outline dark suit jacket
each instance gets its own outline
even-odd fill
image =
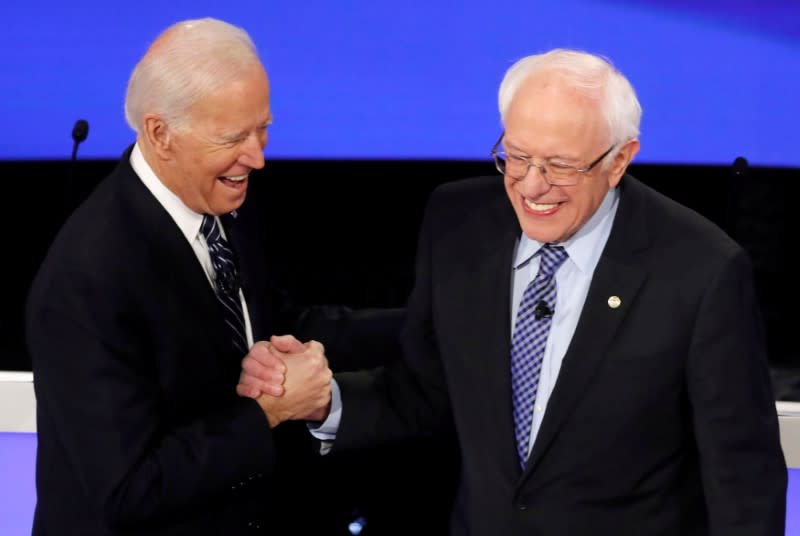
[[[715,225],[626,175],[613,228],[598,264],[573,338],[566,354],[525,472],[518,468],[512,420],[510,376],[510,295],[512,252],[521,231],[498,176],[447,183],[432,195],[425,215],[418,252],[415,287],[408,308],[404,364],[375,371],[337,375],[344,408],[333,452],[439,429],[452,419],[458,436],[462,460],[458,493],[450,524],[452,534],[487,535],[783,535],[787,479],[750,266],[745,252]],[[611,295],[622,299],[618,309],[608,306]]]
[[[232,350],[212,288],[192,248],[168,214],[134,173],[128,161],[130,148],[117,167],[63,225],[35,279],[28,299],[26,332],[37,400],[38,445],[36,478],[38,499],[33,534],[236,534],[263,531],[269,525],[273,534],[301,531],[305,523],[314,526],[307,505],[311,502],[320,503],[322,484],[313,479],[319,467],[304,423],[283,423],[272,432],[263,413],[253,400],[240,398],[235,393],[242,357]],[[324,333],[317,338],[332,346],[338,342],[333,338],[348,331],[350,312],[343,308],[297,309],[271,285],[270,268],[264,257],[268,247],[253,230],[234,228],[233,217],[222,218],[238,261],[255,341],[283,332],[300,336]],[[234,226],[238,227],[247,220],[247,203]],[[326,513],[316,507],[316,520]]]

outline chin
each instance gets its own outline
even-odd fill
[[[548,232],[540,227],[532,227],[524,228],[523,226],[523,231],[528,238],[535,240],[541,243],[556,243],[561,241],[561,235],[557,233]]]
[[[246,195],[243,192],[240,196],[236,196],[235,198],[227,200],[227,201],[224,205],[226,208],[225,212],[231,212],[240,208],[244,203]]]

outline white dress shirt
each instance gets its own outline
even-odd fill
[[[130,163],[139,178],[156,199],[163,207],[179,228],[191,246],[206,274],[210,284],[214,287],[215,272],[210,257],[205,239],[200,230],[204,215],[195,212],[186,206],[177,195],[167,188],[155,174],[145,159],[137,143],[131,152]],[[245,330],[248,346],[253,346],[252,328],[244,295],[240,288],[239,297],[241,302],[245,324]],[[217,225],[223,237],[225,236],[223,227],[217,217]]]

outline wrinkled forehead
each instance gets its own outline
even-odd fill
[[[584,158],[589,153],[606,144],[609,136],[609,129],[598,100],[591,94],[576,88],[559,77],[542,73],[525,80],[512,99],[504,119],[506,147],[514,148],[522,152],[539,156],[555,156],[577,159]]]
[[[259,66],[243,72],[241,76],[238,76],[198,99],[187,109],[187,117],[190,123],[195,127],[205,123],[213,125],[215,130],[245,130],[255,128],[271,122],[270,87],[264,68]]]

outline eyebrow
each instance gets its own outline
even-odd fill
[[[566,162],[573,162],[578,163],[581,159],[573,157],[557,154],[554,155],[552,155],[541,157],[536,157],[546,160],[562,160]],[[532,155],[512,143],[509,143],[509,148],[521,154],[519,155],[528,158],[534,155]]]
[[[235,133],[221,135],[220,138],[224,143],[236,141],[246,136],[248,131],[243,130]],[[258,124],[258,127],[267,127],[271,125],[273,120],[271,113],[268,118]]]
[[[244,136],[244,131],[230,134],[225,134],[220,136],[219,139],[224,143],[235,141],[239,139],[243,136]]]

